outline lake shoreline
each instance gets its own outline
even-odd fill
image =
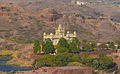
[[[0,72],[7,72],[5,73],[9,72],[14,71],[12,72],[21,71],[31,71],[32,69],[32,67],[22,67],[16,64],[16,65],[11,64],[7,63],[12,59],[14,58],[11,56],[2,55],[1,57],[0,55]]]

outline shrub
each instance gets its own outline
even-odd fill
[[[2,6],[1,9],[6,9],[6,7],[4,6]]]
[[[68,66],[82,66],[82,63],[76,62],[71,62],[66,65]]]

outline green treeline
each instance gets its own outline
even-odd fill
[[[116,44],[113,42],[102,43],[98,44],[98,43],[94,41],[90,41],[84,40],[81,42],[76,38],[74,38],[70,41],[72,42],[69,42],[65,39],[64,38],[60,38],[60,39],[57,45],[55,46],[54,46],[52,41],[50,40],[52,39],[46,39],[46,40],[42,42],[42,46],[40,46],[40,44],[38,40],[35,40],[34,45],[34,52],[34,53],[38,53],[38,54],[42,51],[46,54],[61,53],[65,52],[72,53],[77,54],[75,53],[80,53],[81,51],[84,52],[99,51],[113,49],[113,50],[118,49],[120,48],[120,40],[116,41]],[[39,49],[43,48],[42,49],[42,50]],[[35,51],[39,51],[37,52],[35,52]],[[117,44],[117,48],[116,46]]]
[[[70,66],[74,65],[85,66],[89,66],[93,68],[93,69],[102,70],[107,70],[113,68],[116,64],[114,63],[112,58],[107,56],[104,54],[100,54],[99,57],[91,57],[87,55],[83,55],[81,58],[78,54],[74,54],[65,52],[66,53],[59,53],[55,55],[51,55],[49,54],[41,56],[38,58],[34,60],[33,64],[32,64],[35,69],[37,69],[41,67],[52,67],[59,66],[63,66],[72,65]]]
[[[46,39],[43,43],[42,41],[42,45],[40,48],[40,44],[38,40],[35,41],[34,46],[34,51],[32,51],[36,54],[40,54],[41,51],[43,51],[45,53],[40,55],[42,56],[38,57],[40,58],[35,59],[32,65],[34,66],[32,67],[36,69],[38,68],[46,66],[46,67],[63,66],[72,65],[89,66],[93,68],[94,69],[103,70],[107,70],[113,68],[116,64],[114,63],[112,58],[101,53],[102,54],[97,54],[100,56],[98,57],[91,57],[87,55],[84,54],[81,58],[79,54],[81,52],[101,51],[102,50],[115,49],[115,44],[112,42],[103,43],[98,45],[95,41],[89,41],[83,40],[81,43],[77,38],[73,38],[69,43],[66,39],[62,38],[61,38],[56,46],[54,46],[52,41],[50,40],[52,39]],[[120,41],[116,42],[118,43],[118,49],[120,45]],[[42,46],[42,50],[41,49]]]

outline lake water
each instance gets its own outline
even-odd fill
[[[26,71],[31,70],[31,68],[23,67],[14,66],[10,65],[6,65],[6,62],[10,60],[11,59],[5,58],[0,58],[0,71],[4,72],[17,71]]]

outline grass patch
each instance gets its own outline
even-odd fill
[[[1,50],[0,53],[1,56],[10,55],[14,54],[13,53],[12,51],[5,50]]]
[[[29,44],[34,43],[34,40],[11,40],[14,41],[17,43],[24,44]]]

